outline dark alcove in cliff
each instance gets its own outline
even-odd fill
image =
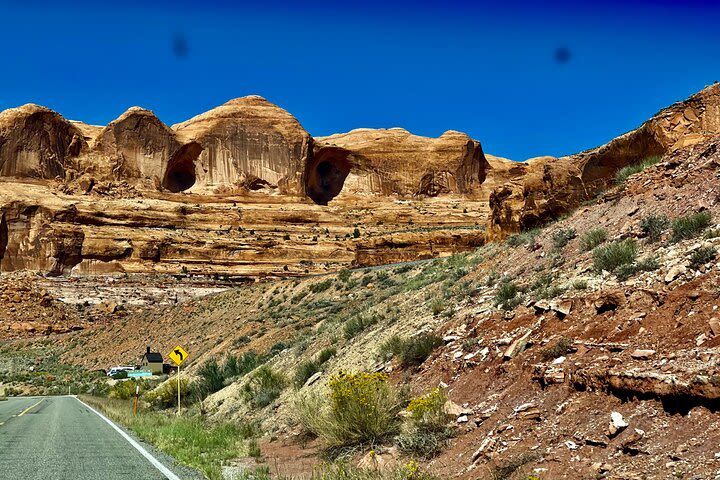
[[[187,190],[193,186],[196,180],[195,169],[195,162],[203,148],[198,144],[194,142],[183,146],[173,155],[168,164],[162,183],[162,187],[174,193],[181,192]]]
[[[306,194],[315,202],[322,205],[326,205],[331,200],[341,192],[346,178],[350,172],[352,166],[348,158],[349,153],[345,149],[329,147],[320,150],[310,162],[305,174],[305,184]]]

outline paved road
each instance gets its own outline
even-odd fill
[[[168,478],[107,422],[74,397],[23,397],[0,402],[0,478],[31,480],[120,480],[160,480]]]

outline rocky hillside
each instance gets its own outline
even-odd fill
[[[443,478],[676,478],[711,478],[718,469],[720,321],[718,249],[720,245],[720,136],[707,136],[621,173],[617,182],[561,219],[450,258],[308,278],[261,282],[168,308],[140,309],[62,338],[65,360],[93,368],[119,362],[142,352],[148,341],[162,350],[181,342],[193,357],[189,372],[195,375],[207,360],[255,351],[273,370],[294,382],[266,406],[257,406],[243,394],[253,375],[236,377],[202,403],[210,418],[259,419],[266,433],[262,451],[271,470],[295,474],[310,471],[325,440],[308,437],[297,421],[297,399],[327,388],[327,380],[340,371],[386,372],[394,386],[408,388],[416,397],[441,386],[450,399],[447,409],[455,426],[454,434],[426,464]],[[393,337],[417,340],[431,333],[442,339],[427,359],[411,362],[381,355]],[[355,450],[355,460],[393,463],[408,458],[391,437],[384,444]],[[334,348],[336,353],[318,362],[323,350]]]

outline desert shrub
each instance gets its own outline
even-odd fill
[[[335,348],[331,347],[330,348],[326,348],[320,351],[318,355],[318,361],[321,365],[325,363],[332,358],[337,354],[337,350]]]
[[[670,241],[674,243],[684,240],[696,237],[711,224],[712,216],[708,210],[676,219],[672,223],[672,231]]]
[[[310,291],[315,294],[322,292],[328,289],[332,286],[332,281],[331,279],[327,279],[323,281],[318,283],[313,284],[309,287]]]
[[[560,229],[552,233],[553,248],[557,250],[564,248],[568,244],[570,240],[576,238],[577,234],[576,230],[572,228],[568,228],[564,229]]]
[[[556,344],[543,350],[541,353],[541,359],[544,361],[549,361],[568,354],[573,351],[573,342],[570,338],[562,337],[556,343]]]
[[[331,377],[328,383],[328,391],[304,396],[298,399],[294,409],[297,419],[306,429],[320,437],[330,446],[344,446],[368,443],[377,443],[398,432],[400,424],[398,414],[402,407],[402,400],[396,390],[389,384],[387,375],[379,373],[350,373],[342,372]]]
[[[712,229],[710,229],[706,230],[703,236],[704,239],[711,239],[720,237],[720,229],[716,228]]]
[[[442,338],[434,334],[423,334],[413,337],[404,338],[397,335],[391,337],[380,345],[378,352],[380,358],[387,360],[394,358],[399,358],[402,367],[415,366],[422,364],[432,353],[435,349],[443,344]]]
[[[341,282],[346,283],[350,278],[352,274],[352,270],[347,269],[340,271],[338,274],[338,278]]]
[[[430,306],[432,311],[433,315],[437,315],[441,313],[445,310],[445,304],[443,300],[438,298],[432,301]]]
[[[223,370],[216,359],[212,358],[201,365],[198,369],[197,373],[199,377],[199,382],[209,394],[219,391],[224,387],[225,375]]]
[[[347,340],[354,338],[358,334],[365,330],[371,326],[376,324],[378,320],[377,316],[373,315],[358,315],[352,318],[344,325],[344,335]]]
[[[134,397],[136,390],[136,388],[139,384],[143,390],[148,385],[144,382],[139,382],[132,380],[127,380],[117,383],[109,388],[108,397],[126,400]]]
[[[407,408],[408,415],[402,428],[401,434],[395,439],[400,450],[407,455],[430,458],[438,454],[446,440],[454,435],[454,429],[448,423],[447,415],[444,408],[447,398],[443,389],[438,387],[425,395],[412,399]]]
[[[656,164],[660,162],[661,158],[660,156],[652,156],[644,159],[637,164],[628,166],[621,169],[617,172],[616,177],[616,182],[621,185],[625,183],[630,176],[640,172],[647,168]]]
[[[714,260],[717,256],[717,252],[715,248],[710,246],[704,246],[699,248],[692,252],[690,256],[690,268],[697,270],[702,266]]]
[[[580,279],[576,279],[578,280],[573,281],[572,285],[573,289],[578,290],[584,290],[588,288],[588,283],[586,280]]]
[[[497,271],[493,270],[488,274],[488,276],[485,282],[485,285],[489,287],[494,286],[501,277],[501,276]]]
[[[541,273],[534,281],[531,285],[531,289],[537,298],[542,299],[552,299],[564,293],[565,289],[554,284],[555,279],[553,275],[549,273]]]
[[[287,379],[280,373],[275,371],[267,365],[263,365],[252,373],[247,382],[243,386],[241,393],[241,398],[247,403],[254,408],[262,408],[270,404],[279,397],[281,393],[287,385]]]
[[[599,273],[604,270],[614,272],[617,268],[634,262],[637,254],[637,246],[635,240],[629,239],[622,241],[617,241],[601,247],[597,247],[593,252],[593,266],[595,271]]]
[[[359,238],[361,234],[359,228],[355,227],[353,231],[353,238]]]
[[[506,310],[511,310],[522,301],[519,287],[512,281],[504,280],[498,286],[494,298],[494,303],[496,307],[500,307]]]
[[[322,370],[322,365],[328,361],[331,358],[336,355],[336,349],[332,348],[328,348],[319,352],[316,359],[308,360],[299,364],[295,371],[294,382],[295,386],[298,388],[302,387],[312,375]]]
[[[593,250],[598,246],[603,243],[607,240],[608,236],[607,230],[603,228],[596,228],[590,230],[583,234],[580,240],[580,250],[584,252]]]
[[[620,281],[626,280],[635,274],[640,272],[653,271],[657,270],[660,266],[658,260],[654,257],[650,257],[636,262],[622,265],[616,268],[613,272]]]
[[[523,232],[510,235],[507,239],[506,242],[508,246],[515,247],[526,245],[530,245],[534,244],[537,236],[540,232],[540,229],[536,228],[536,229],[527,230]]]
[[[146,393],[144,397],[146,401],[156,408],[163,409],[177,406],[178,386],[178,382],[176,378],[171,378],[155,389]],[[180,378],[180,385],[181,402],[186,405],[190,403],[190,392],[189,383],[186,378]]]
[[[652,214],[643,218],[640,223],[640,228],[646,237],[648,242],[655,242],[659,241],[663,233],[667,230],[670,225],[669,219],[664,215],[656,215]]]

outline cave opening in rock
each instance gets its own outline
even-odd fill
[[[171,192],[176,193],[190,189],[196,183],[195,162],[203,148],[198,143],[190,143],[180,148],[169,161],[162,183],[163,188]]]
[[[349,154],[346,150],[338,148],[327,148],[318,152],[315,157],[311,162],[306,172],[306,193],[313,201],[324,206],[342,191],[346,179],[352,167],[348,158]]]

